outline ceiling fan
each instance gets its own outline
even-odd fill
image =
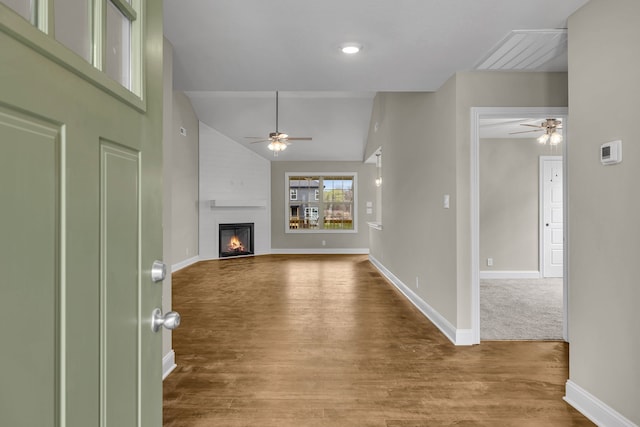
[[[285,133],[279,132],[278,127],[278,91],[276,91],[276,95],[275,99],[276,103],[276,115],[275,132],[270,132],[268,138],[260,137],[244,137],[250,139],[258,139],[255,141],[251,142],[252,144],[256,143],[265,142],[269,141],[267,148],[274,152],[274,156],[278,157],[278,153],[285,150],[290,143],[289,141],[304,140],[312,140],[312,137],[291,137]]]
[[[532,132],[538,132],[543,131],[546,132],[537,138],[539,143],[544,144],[548,142],[552,145],[556,145],[562,142],[563,138],[561,134],[557,132],[558,129],[562,129],[562,123],[560,120],[553,118],[548,118],[539,125],[535,125],[522,123],[519,125],[524,126],[533,127],[537,129],[531,130],[508,133],[511,135],[514,134],[518,134]]]

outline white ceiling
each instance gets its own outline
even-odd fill
[[[312,136],[314,141],[296,141],[275,160],[362,160],[374,93],[380,91],[435,91],[457,71],[472,70],[514,30],[530,30],[565,28],[568,16],[588,0],[325,0],[318,2],[294,0],[164,0],[165,34],[174,47],[174,89],[187,92],[201,121],[269,159],[274,159],[264,144],[249,144],[245,136],[266,136],[275,129],[275,90],[280,90],[279,130],[293,136]],[[566,53],[558,48],[557,55],[544,64],[538,65],[536,70],[566,70]],[[355,41],[363,46],[361,53],[347,57],[339,51],[340,44]]]

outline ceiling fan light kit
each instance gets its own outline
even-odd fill
[[[562,142],[563,138],[561,134],[554,130],[552,132],[548,132],[544,134],[537,138],[537,141],[541,144],[545,145],[548,141],[550,145],[557,145]]]
[[[541,144],[546,144],[549,139],[549,135],[546,133],[537,138],[537,141]]]
[[[562,122],[554,118],[549,118],[543,122],[539,125],[523,124],[520,125],[523,126],[534,127],[538,129],[528,131],[518,132],[513,132],[509,134],[517,134],[531,132],[535,132],[544,131],[544,134],[540,135],[536,140],[541,144],[547,144],[547,141],[551,146],[560,144],[563,140],[563,136],[558,131],[558,129],[562,129]]]
[[[278,140],[277,140],[270,142],[267,147],[270,150],[274,152],[274,157],[277,157],[278,153],[285,150],[287,148],[287,144]]]
[[[560,134],[556,131],[554,131],[551,135],[549,139],[550,145],[556,145],[562,142],[563,138],[561,134]]]

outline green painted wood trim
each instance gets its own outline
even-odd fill
[[[132,0],[134,7],[141,12],[140,17],[131,23],[132,27],[131,33],[131,55],[130,59],[131,75],[131,91],[136,94],[142,99],[146,99],[144,91],[145,85],[145,63],[143,46],[145,46],[145,33],[144,29],[145,23],[144,17],[145,17],[144,9],[145,2],[141,0]]]
[[[6,6],[0,3],[0,30],[51,60],[67,69],[105,92],[117,98],[143,113],[147,110],[146,100],[125,88],[79,56],[53,38],[39,30]]]
[[[59,280],[58,305],[59,312],[58,323],[59,338],[58,365],[58,400],[59,416],[58,421],[60,426],[67,426],[67,372],[66,368],[67,364],[67,303],[67,272],[66,268],[67,262],[67,246],[66,242],[67,232],[67,202],[67,166],[66,162],[67,156],[67,125],[61,123],[59,137],[60,141],[59,148],[59,165],[60,169],[59,182],[59,219],[60,223],[59,232],[59,270],[58,274]]]
[[[53,262],[54,272],[53,279],[53,291],[54,305],[53,309],[54,321],[53,355],[55,368],[53,373],[54,391],[55,396],[53,403],[54,417],[51,421],[53,426],[58,427],[65,425],[64,420],[64,398],[66,390],[65,374],[66,356],[64,350],[66,337],[64,333],[65,315],[63,301],[66,283],[64,273],[65,252],[64,241],[65,230],[64,225],[66,220],[64,208],[64,194],[66,171],[64,160],[65,150],[65,126],[59,123],[25,111],[19,110],[0,102],[0,125],[8,126],[26,133],[38,135],[47,139],[54,145],[54,160],[53,167],[55,176],[53,185],[55,197],[53,209],[54,213],[54,230],[53,235],[55,255]]]
[[[116,425],[134,425],[125,421],[126,414],[116,423],[110,420],[114,415],[103,404],[109,397],[111,384],[122,383],[124,377],[120,371],[134,371],[135,377],[128,376],[125,381],[135,381],[135,394],[129,402],[135,397],[135,410],[128,414],[137,420],[137,426],[141,425],[140,403],[142,386],[140,353],[142,320],[140,263],[141,239],[141,209],[142,205],[140,188],[141,178],[141,162],[140,153],[123,145],[101,138],[100,143],[100,311],[100,391],[101,395],[100,426]],[[128,319],[134,314],[138,320],[135,327],[137,359],[134,366],[119,363],[116,371],[110,373],[109,360],[114,355],[130,348],[116,348],[114,340],[109,341],[110,327],[112,323],[114,305],[109,305],[112,298],[127,302],[119,307],[118,312],[126,314]],[[135,250],[128,245],[119,245],[121,250],[125,247],[136,255],[135,269],[136,273],[135,286],[125,289],[120,286],[125,276],[120,275],[131,265],[113,265],[118,257],[111,254],[115,242],[122,241],[124,235],[128,244],[132,238],[136,241]],[[117,272],[115,281],[108,272],[115,268]],[[123,182],[123,177],[133,178],[133,181]],[[119,214],[134,211],[136,215]],[[113,226],[116,215],[117,227]],[[120,332],[131,332],[130,328]]]
[[[54,9],[53,0],[37,0],[36,3],[34,20],[35,24],[43,33],[48,34],[53,37],[55,36],[54,29]]]
[[[106,0],[94,0],[92,3],[93,8],[91,13],[92,17],[92,56],[93,66],[99,70],[104,71],[106,60],[105,46],[106,34]]]
[[[123,0],[107,0],[112,2],[121,13],[131,21],[135,21],[137,19],[137,15],[136,11],[127,1]]]

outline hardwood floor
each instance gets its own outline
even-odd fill
[[[173,274],[173,308],[182,314],[182,325],[172,334],[178,367],[164,382],[164,426],[347,427],[516,426],[592,426],[590,422],[562,400],[568,372],[568,346],[561,342],[486,342],[474,347],[455,347],[376,271],[365,256],[294,256],[274,255],[201,262]]]

